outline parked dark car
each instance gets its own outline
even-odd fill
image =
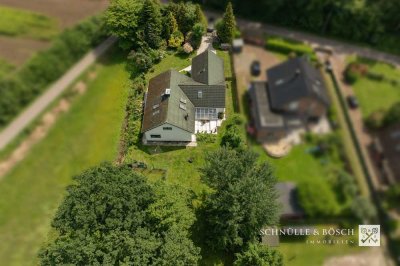
[[[347,98],[347,102],[350,108],[352,109],[356,109],[360,106],[359,105],[357,98],[354,96],[348,96]]]
[[[254,76],[259,76],[261,72],[261,69],[260,62],[256,60],[252,62],[250,69],[251,74]]]
[[[212,33],[214,30],[214,20],[216,20],[212,17],[209,17],[208,20],[208,24],[207,31],[208,33]]]

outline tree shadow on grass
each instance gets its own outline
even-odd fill
[[[144,144],[140,142],[135,145],[139,150],[140,150],[144,152],[149,155],[153,155],[158,154],[172,152],[174,151],[186,149],[186,147],[184,146],[168,146],[144,145]]]
[[[126,63],[126,59],[128,55],[129,52],[127,51],[122,50],[118,45],[119,44],[114,44],[105,54],[98,59],[98,63],[102,65],[107,66],[121,64]]]

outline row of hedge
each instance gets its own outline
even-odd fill
[[[40,94],[53,82],[59,78],[88,51],[105,39],[106,35],[100,17],[92,17],[71,28],[66,30],[56,38],[49,49],[38,53],[29,60],[21,69],[11,76],[0,80],[0,127],[5,125],[10,121],[25,107]]]
[[[266,44],[266,49],[267,49],[274,52],[281,53],[287,55],[294,53],[298,56],[307,56],[313,61],[317,61],[317,58],[312,48],[311,47],[300,42],[295,41],[276,37],[267,37]]]
[[[134,79],[128,93],[128,98],[126,106],[125,123],[125,127],[123,131],[122,137],[125,145],[124,150],[125,154],[129,148],[140,142],[141,133],[140,135],[141,126],[143,111],[143,101],[144,95],[146,88],[146,81],[143,75]]]

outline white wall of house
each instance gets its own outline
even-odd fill
[[[192,133],[172,125],[167,123],[164,124],[145,132],[145,137],[147,141],[192,141]]]

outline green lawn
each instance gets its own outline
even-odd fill
[[[47,40],[50,39],[56,35],[58,31],[58,23],[56,19],[45,16],[41,14],[29,11],[18,9],[2,6],[0,6],[0,34],[4,35],[15,36],[27,37],[35,39]]]
[[[353,86],[354,91],[359,101],[361,110],[364,118],[368,117],[371,113],[380,109],[387,110],[393,104],[400,101],[400,70],[396,69],[394,66],[381,62],[359,59],[353,57],[348,62],[358,61],[368,65],[369,71],[382,74],[388,79],[393,79],[398,80],[398,84],[394,85],[387,81],[378,81],[372,80],[366,77],[360,77]]]
[[[71,177],[85,169],[106,160],[115,160],[117,153],[121,126],[123,121],[127,90],[128,75],[122,62],[122,57],[114,56],[115,60],[106,62],[106,64],[99,66],[97,78],[89,83],[87,92],[82,96],[76,99],[69,112],[61,116],[45,139],[36,145],[25,159],[9,174],[0,183],[0,265],[33,265],[37,263],[36,256],[38,250],[48,234],[51,219],[65,192],[65,187],[71,183]]]
[[[331,237],[330,240],[341,241],[353,241],[355,244],[337,244],[333,245],[325,244],[312,244],[312,242],[305,242],[308,241],[315,241],[319,240],[322,241],[327,238],[324,236],[320,235],[318,236],[309,236],[301,241],[291,240],[281,240],[279,247],[277,249],[284,254],[284,266],[299,266],[318,265],[322,265],[327,258],[335,256],[343,256],[347,254],[356,254],[359,252],[368,250],[366,249],[368,248],[358,247],[358,239],[356,235],[355,237],[349,236]],[[322,225],[312,226],[321,232],[323,229],[336,228],[336,225],[325,224],[327,225]],[[355,233],[357,234],[358,228],[354,228]]]

